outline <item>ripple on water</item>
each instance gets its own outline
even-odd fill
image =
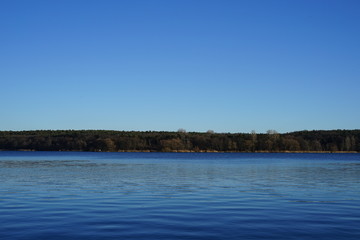
[[[360,158],[355,155],[335,155],[328,159],[328,155],[280,155],[266,155],[226,154],[207,155],[187,154],[160,155],[152,154],[116,154],[106,155],[74,153],[50,153],[37,159],[30,153],[23,153],[13,158],[0,154],[0,238],[5,240],[18,239],[197,239],[360,239],[360,180]]]

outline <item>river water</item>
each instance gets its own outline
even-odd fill
[[[360,154],[292,154],[198,153],[96,153],[74,152],[0,152],[0,239],[48,239],[208,239],[348,239],[360,239]]]

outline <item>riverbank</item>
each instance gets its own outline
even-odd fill
[[[356,151],[257,151],[253,152],[239,151],[226,151],[206,150],[197,151],[187,150],[182,150],[162,151],[140,150],[129,150],[107,151],[88,151],[70,150],[68,151],[64,150],[60,150],[56,151],[48,151],[51,152],[109,152],[130,153],[353,153],[360,153]],[[12,150],[0,149],[0,151],[9,151],[30,152],[44,152],[42,151],[31,149],[24,149]]]
[[[285,133],[278,133],[275,131],[269,131],[266,133],[215,133],[211,131],[205,132],[187,132],[183,131],[173,132],[150,131],[144,132],[138,132],[94,130],[42,130],[40,131],[0,131],[0,149],[9,150],[34,151],[66,151],[107,152],[263,152],[267,153],[271,152],[298,153],[334,153],[338,152],[345,153],[349,153],[360,152],[360,130],[305,131]]]

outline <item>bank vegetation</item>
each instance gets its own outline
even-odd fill
[[[255,133],[254,131],[250,133],[216,133],[210,130],[207,132],[186,132],[183,128],[176,132],[147,131],[142,132],[136,131],[81,130],[48,130],[26,131],[0,131],[0,150],[56,151],[97,151],[120,152],[360,152],[360,130],[302,131],[286,133],[281,134],[271,129],[265,133]]]

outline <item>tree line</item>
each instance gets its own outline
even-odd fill
[[[142,132],[134,131],[83,130],[47,130],[25,131],[0,131],[0,150],[23,150],[46,151],[108,151],[112,152],[131,151],[172,152],[213,152],[217,151],[222,152],[360,152],[360,130],[334,130],[326,131],[322,130],[312,131],[300,131],[281,134],[271,129],[265,133],[258,133],[254,132],[248,133],[216,133],[210,130],[206,133],[200,132],[187,132],[182,129],[176,132],[146,131]]]

